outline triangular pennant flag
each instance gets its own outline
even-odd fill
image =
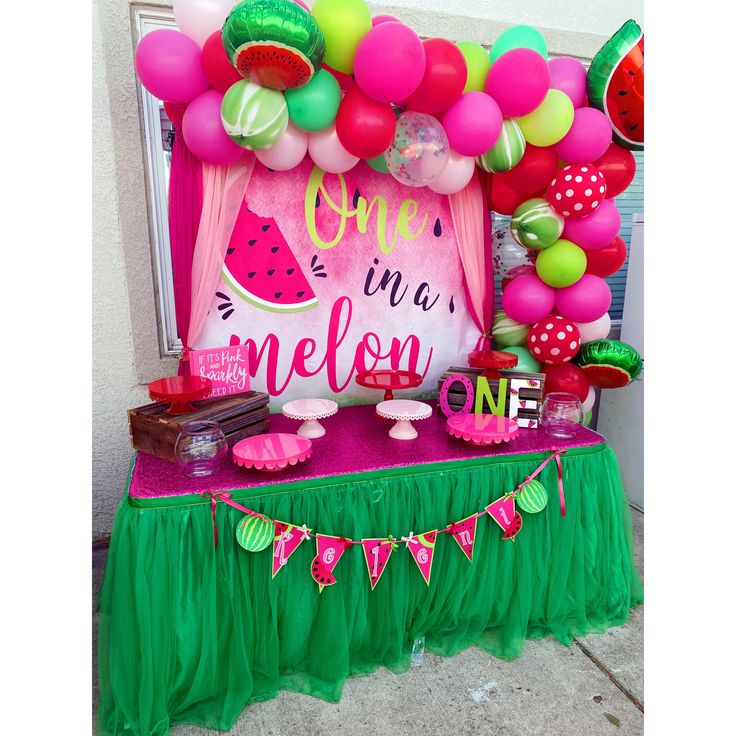
[[[273,553],[272,576],[273,578],[287,562],[291,555],[305,539],[309,537],[309,530],[306,526],[298,527],[288,523],[275,521],[275,532],[273,544]]]
[[[311,573],[314,580],[318,583],[320,592],[321,593],[324,587],[335,584],[336,580],[333,574],[334,569],[338,563],[347,546],[347,540],[341,537],[317,534],[317,554],[312,562],[312,569]]]
[[[406,539],[406,544],[428,586],[430,582],[431,570],[432,565],[434,548],[437,531],[433,530],[416,536],[412,535]]]
[[[474,514],[458,522],[453,522],[449,528],[450,533],[458,544],[469,560],[472,561],[474,548],[476,526],[478,517]]]
[[[389,558],[393,550],[393,545],[390,540],[384,538],[380,539],[362,539],[362,545],[367,565],[371,584],[372,591],[384,572]]]
[[[513,495],[507,494],[488,505],[485,510],[499,525],[505,533],[513,526],[515,514],[515,504]]]

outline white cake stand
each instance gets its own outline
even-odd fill
[[[416,439],[418,432],[412,425],[412,421],[427,419],[432,416],[432,407],[425,403],[413,400],[391,400],[379,403],[376,407],[376,412],[379,417],[398,420],[389,431],[389,436],[395,439],[404,440]]]
[[[307,398],[290,401],[282,407],[282,414],[288,418],[304,420],[302,424],[297,431],[298,435],[308,438],[317,438],[322,436],[327,432],[318,420],[335,415],[338,410],[338,404],[332,400],[316,398]]]

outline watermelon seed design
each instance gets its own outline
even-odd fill
[[[455,309],[454,302],[454,296],[450,296],[449,307],[449,311],[451,314],[454,313]]]
[[[356,188],[353,195],[352,203],[354,208],[357,208],[358,204],[358,201],[360,197],[360,192],[358,188]]]
[[[215,295],[225,303],[218,305],[218,311],[228,310],[221,315],[222,319],[225,320],[229,318],[234,312],[233,305],[230,298],[225,294],[221,292],[217,291]]]
[[[437,218],[434,225],[433,232],[434,236],[439,238],[442,234],[442,228],[439,217]]]
[[[310,263],[312,271],[315,277],[326,278],[328,273],[322,273],[324,270],[324,265],[318,263],[318,259],[317,255],[313,255]]]
[[[315,206],[317,209],[320,205],[320,198],[318,193],[316,196],[315,202]]]
[[[512,523],[508,530],[504,533],[502,539],[511,539],[513,542],[515,537],[519,532],[522,526],[522,518],[518,511],[516,511]]]

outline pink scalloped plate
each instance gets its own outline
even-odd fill
[[[518,435],[519,429],[517,422],[506,417],[487,414],[460,414],[452,416],[447,419],[446,428],[451,435],[477,445],[485,445],[498,444],[516,439]]]
[[[297,434],[272,433],[252,436],[244,439],[235,444],[232,451],[232,458],[235,463],[249,469],[253,468],[257,470],[268,471],[277,471],[304,461],[312,455],[312,444],[310,440]]]

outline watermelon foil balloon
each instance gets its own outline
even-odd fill
[[[643,365],[642,359],[638,352],[630,345],[619,340],[601,339],[584,344],[575,360],[585,373],[590,383],[600,388],[618,388],[626,386],[640,375]]]
[[[222,43],[229,59],[243,77],[262,86],[278,90],[296,88],[305,85],[322,66],[325,50],[324,38],[315,20],[309,12],[290,0],[247,0],[235,6],[228,16],[222,28]]]
[[[622,146],[631,150],[644,150],[644,43],[642,30],[634,20],[628,20],[606,43],[592,60],[587,77],[587,90],[590,105],[604,112],[613,125],[614,140]]]

